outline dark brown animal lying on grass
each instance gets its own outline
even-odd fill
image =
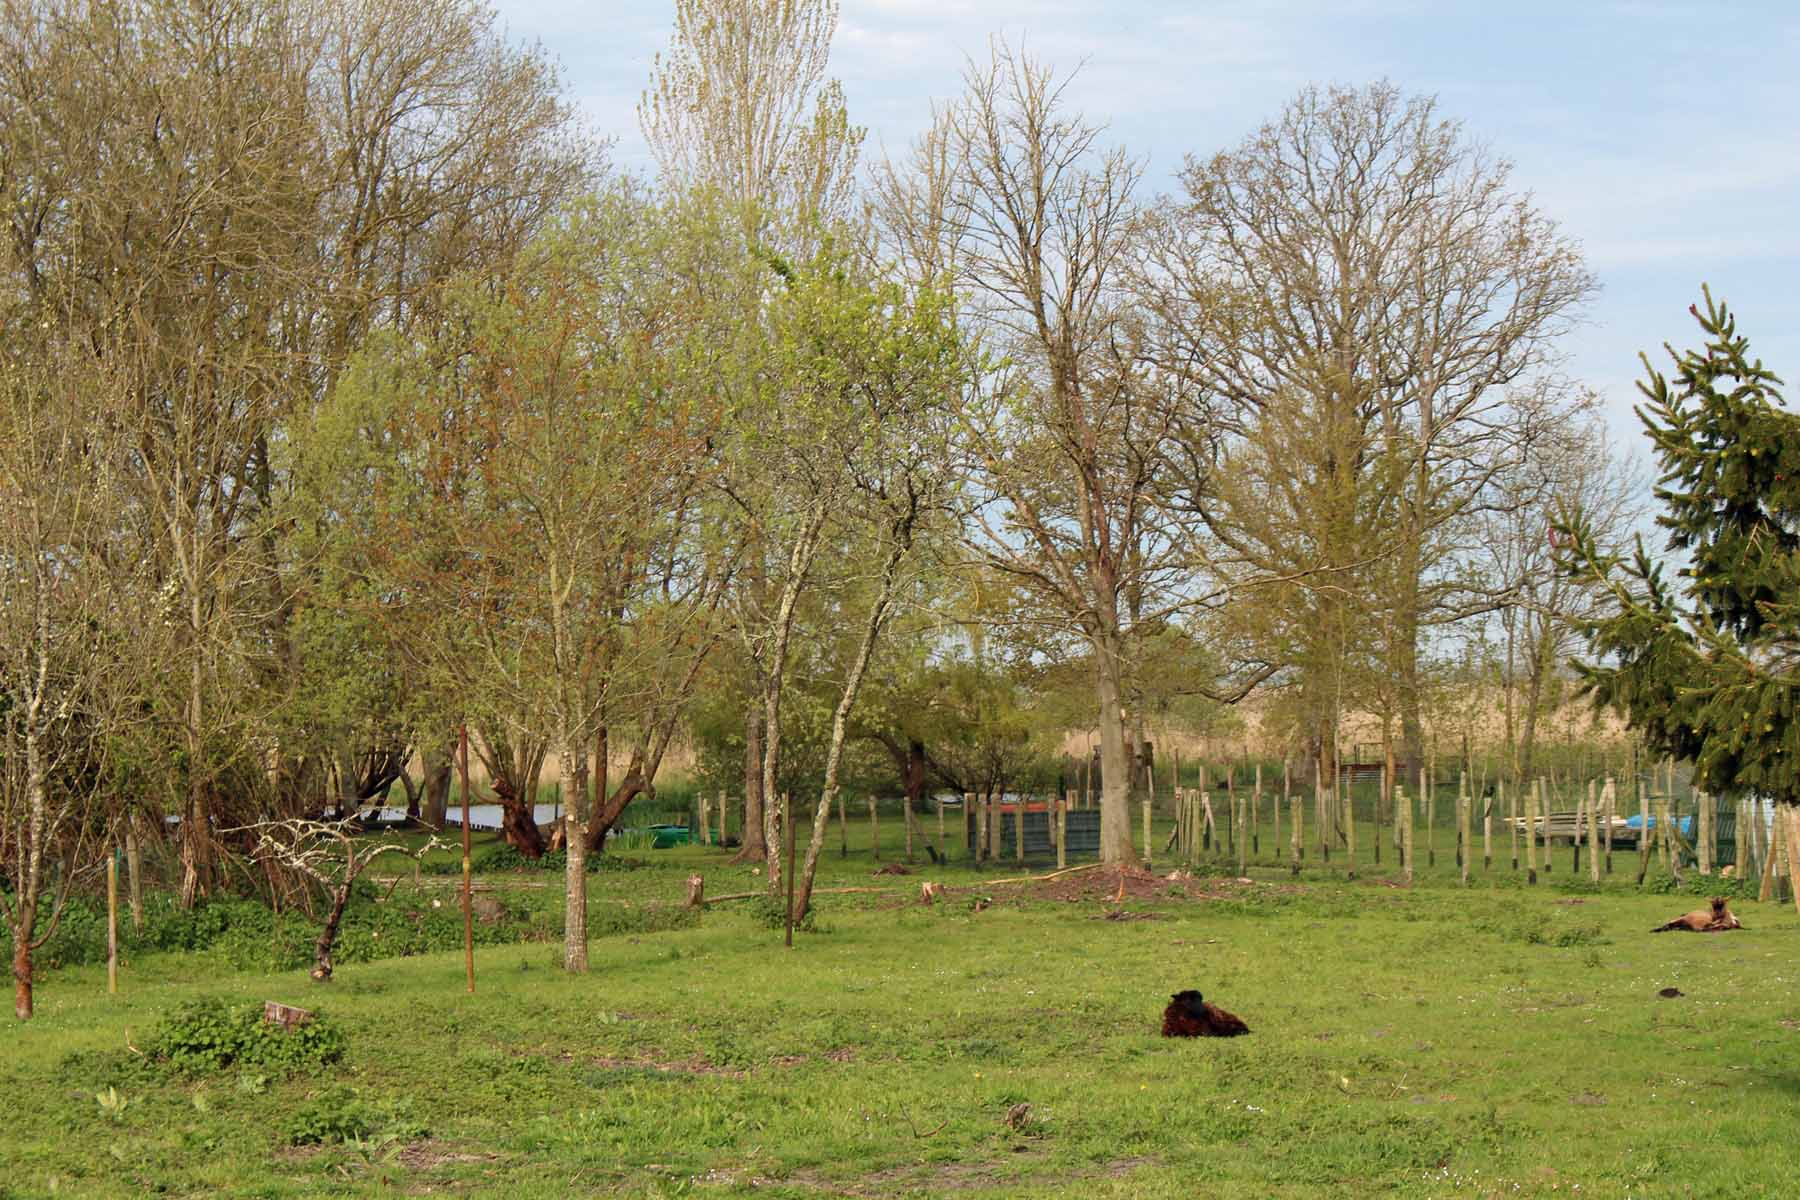
[[[1656,928],[1652,932],[1679,930],[1697,932],[1716,932],[1742,928],[1739,919],[1729,911],[1726,897],[1714,897],[1711,902],[1710,910],[1695,910]]]
[[[1164,1012],[1162,1030],[1164,1037],[1230,1037],[1250,1033],[1248,1026],[1235,1015],[1204,1001],[1201,992],[1194,990],[1184,990],[1173,995]]]

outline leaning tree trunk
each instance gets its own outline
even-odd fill
[[[630,803],[648,791],[648,781],[639,762],[634,759],[620,783],[610,796],[605,797],[589,821],[586,840],[586,851],[591,854],[604,854],[606,840]]]
[[[315,965],[310,974],[316,982],[330,982],[333,970],[332,956],[342,917],[350,898],[354,875],[347,871],[345,879],[333,890],[332,904],[323,927],[315,943]]]
[[[855,657],[847,674],[834,716],[821,798],[816,807],[803,869],[796,881],[792,913],[794,921],[802,918],[809,909],[817,864],[825,839],[832,807],[839,791],[839,774],[850,714],[854,706],[889,605],[899,568],[910,545],[910,536],[896,541],[885,560],[879,589],[870,609]],[[908,521],[901,529],[908,534],[911,527]]]
[[[528,858],[535,859],[541,857],[545,851],[545,839],[536,822],[532,805],[519,797],[511,780],[497,777],[491,784],[502,807],[502,833],[506,842]]]

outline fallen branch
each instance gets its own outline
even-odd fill
[[[843,887],[815,889],[813,894],[893,894],[895,889],[879,887]],[[759,890],[750,892],[738,893],[706,898],[703,903],[706,905],[765,896],[768,892]]]
[[[980,881],[981,887],[1018,883],[1047,881],[1074,873],[1096,869],[1106,864],[1096,862],[1067,868],[1037,876],[1024,876]]]

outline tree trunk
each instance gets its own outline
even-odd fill
[[[424,777],[422,787],[423,797],[419,817],[421,823],[434,830],[442,830],[445,824],[451,788],[453,761],[448,745],[435,745],[422,748],[421,758]]]
[[[634,758],[619,786],[592,816],[589,822],[586,843],[587,852],[593,854],[604,853],[606,839],[630,803],[648,790],[648,781],[641,762]]]
[[[190,648],[194,656],[190,671],[186,735],[189,773],[187,809],[181,825],[181,848],[182,878],[178,895],[179,906],[185,911],[191,908],[210,882],[210,819],[207,811],[202,721],[203,717],[203,673],[200,641],[203,627],[202,599],[197,589],[190,588],[190,628],[194,643]]]
[[[497,778],[491,784],[502,807],[502,833],[506,842],[528,858],[535,859],[541,857],[545,851],[544,837],[535,820],[534,806],[517,796],[512,780]]]
[[[144,920],[141,861],[141,852],[135,829],[135,820],[128,817],[125,836],[128,893],[130,910],[134,929],[142,929]]]
[[[568,973],[584,973],[588,968],[586,849],[582,812],[586,807],[587,777],[585,747],[572,736],[565,735],[562,741],[560,765],[567,804],[564,815],[566,856],[564,966]]]
[[[1096,663],[1101,776],[1100,859],[1102,863],[1123,867],[1134,859],[1130,807],[1131,759],[1121,707],[1123,676],[1117,635],[1093,638]]]
[[[316,982],[330,982],[333,970],[332,955],[342,916],[350,897],[354,875],[347,872],[345,880],[334,890],[333,902],[325,923],[315,943],[315,966],[310,974]]]
[[[13,974],[15,982],[15,1015],[20,1021],[29,1020],[33,1015],[33,967],[31,953],[32,938],[35,921],[35,905],[21,897],[16,905],[13,931]]]
[[[900,565],[910,545],[910,537],[902,537],[895,542],[885,560],[877,594],[871,604],[856,654],[848,671],[834,716],[821,798],[815,810],[810,840],[793,898],[792,917],[797,921],[804,917],[810,905],[817,863],[826,836],[831,809],[839,791],[839,774],[850,714],[853,709],[875,645],[881,631]],[[923,748],[914,742],[917,748],[918,774],[922,784],[923,766]],[[909,755],[909,776],[911,771],[913,756]],[[910,522],[902,528],[910,532]]]
[[[1390,649],[1393,680],[1400,720],[1400,759],[1397,768],[1402,778],[1413,778],[1425,763],[1422,705],[1418,676],[1418,644],[1417,583],[1415,578],[1410,585],[1403,579],[1400,589],[1400,611],[1395,615],[1396,636]]]
[[[749,704],[746,711],[744,779],[745,801],[741,847],[733,862],[761,862],[766,856],[763,821],[763,706],[758,698]]]

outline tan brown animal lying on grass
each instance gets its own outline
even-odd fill
[[[1655,928],[1653,932],[1680,930],[1696,932],[1716,932],[1742,928],[1740,921],[1729,910],[1726,897],[1714,897],[1711,902],[1710,910],[1695,910]]]

